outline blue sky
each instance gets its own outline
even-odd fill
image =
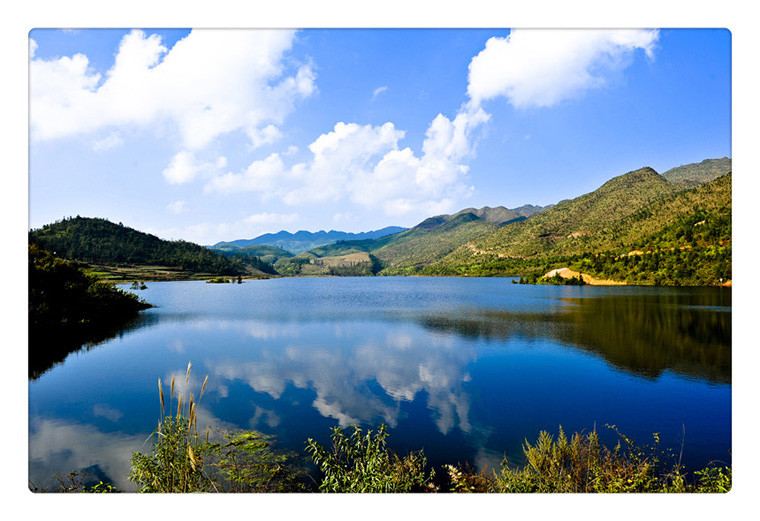
[[[69,215],[101,217],[164,237],[209,244],[287,229],[365,231],[391,225],[412,226],[430,215],[457,211],[466,207],[544,205],[592,191],[611,177],[648,165],[660,172],[682,164],[731,155],[731,36],[728,31],[703,29],[643,30],[366,29],[274,30],[37,30],[30,31],[30,227],[35,228]]]

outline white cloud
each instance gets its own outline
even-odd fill
[[[211,175],[226,166],[226,158],[222,156],[218,158],[215,162],[206,162],[198,160],[193,152],[183,150],[176,154],[172,159],[167,167],[162,171],[165,180],[171,184],[182,184],[191,181],[204,172]]]
[[[297,213],[286,214],[268,213],[267,212],[251,215],[243,219],[243,223],[251,225],[272,224],[286,224],[294,222],[300,217]]]
[[[166,209],[176,214],[182,213],[186,208],[186,202],[183,200],[179,200],[171,203],[167,205]]]
[[[643,50],[649,58],[653,57],[654,47],[659,35],[657,30],[584,30],[580,29],[554,30],[531,30],[514,30],[506,38],[494,37],[487,41],[485,49],[472,59],[469,68],[468,94],[473,102],[477,105],[486,100],[502,96],[516,107],[547,107],[578,95],[587,90],[605,85],[609,74],[626,66],[637,49]]]
[[[264,212],[244,217],[231,222],[204,222],[191,225],[184,228],[157,229],[148,227],[145,231],[166,239],[181,237],[186,240],[204,245],[213,244],[222,240],[232,240],[244,238],[252,238],[266,232],[270,232],[273,225],[285,226],[297,222],[300,218],[299,213],[277,213]],[[183,203],[181,206],[184,212],[184,202],[179,201],[168,205],[167,209],[178,203]]]
[[[248,135],[251,141],[251,144],[254,149],[264,145],[274,143],[282,137],[281,131],[275,125],[269,125],[260,130],[256,129],[252,129],[248,131]]]
[[[94,151],[99,152],[108,150],[119,147],[124,143],[123,139],[116,133],[111,133],[105,137],[94,142],[92,147]]]
[[[422,155],[418,156],[409,148],[400,148],[399,143],[406,133],[389,122],[379,126],[338,122],[331,131],[320,136],[308,146],[312,155],[309,160],[286,167],[279,154],[271,154],[267,159],[254,161],[243,173],[229,173],[212,178],[205,186],[205,192],[232,193],[246,191],[261,191],[263,198],[277,197],[290,206],[331,201],[348,201],[366,208],[383,211],[388,215],[398,216],[411,213],[452,211],[458,199],[469,194],[471,189],[465,182],[468,171],[465,161],[474,154],[474,131],[490,118],[481,108],[464,107],[452,121],[440,114],[431,123],[422,147]]]
[[[373,91],[372,98],[371,98],[373,102],[376,99],[378,95],[388,90],[388,86],[380,86]]]
[[[239,174],[229,173],[212,178],[203,188],[206,193],[216,192],[223,193],[230,193],[244,191],[251,191],[270,192],[275,190],[279,179],[284,175],[285,167],[279,155],[274,153],[263,160],[253,161],[244,172]]]
[[[30,39],[30,125],[32,138],[42,140],[87,133],[101,128],[124,125],[146,125],[161,120],[170,121],[180,134],[184,148],[197,151],[222,134],[240,130],[251,136],[255,147],[257,139],[266,142],[276,137],[274,130],[294,108],[296,101],[315,93],[315,77],[311,64],[302,64],[294,75],[287,76],[283,58],[292,45],[294,32],[283,30],[195,30],[168,51],[159,37],[135,29],[122,39],[112,68],[103,76],[93,71],[87,57],[82,54],[49,60],[35,58],[36,43]]]

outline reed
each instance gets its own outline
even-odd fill
[[[290,463],[294,455],[272,451],[272,438],[254,431],[244,431],[236,433],[223,432],[217,440],[211,439],[211,429],[207,426],[203,436],[198,433],[198,404],[205,393],[208,382],[208,375],[204,380],[197,400],[189,388],[192,363],[188,363],[184,390],[175,394],[175,377],[171,377],[169,388],[170,400],[166,403],[162,381],[158,381],[161,418],[156,429],[151,435],[153,443],[150,454],[132,453],[131,470],[128,478],[139,485],[139,492],[238,492],[301,491],[305,489],[305,468]],[[172,415],[176,405],[176,414]]]

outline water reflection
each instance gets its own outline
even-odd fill
[[[30,422],[29,451],[29,475],[34,485],[53,490],[56,484],[53,478],[54,473],[67,474],[72,470],[78,469],[85,470],[92,475],[96,482],[101,480],[113,483],[119,490],[130,490],[134,488],[126,478],[130,469],[130,459],[132,452],[140,450],[145,451],[145,435],[131,435],[118,432],[106,432],[92,425],[65,420],[31,417]]]
[[[525,313],[517,311],[476,310],[456,314],[448,313],[425,316],[418,321],[430,330],[453,332],[469,338],[506,339],[511,337],[552,338],[599,355],[607,362],[618,368],[638,376],[651,379],[659,376],[665,371],[670,371],[689,377],[720,384],[731,383],[731,322],[730,293],[708,295],[691,294],[685,306],[683,297],[672,295],[607,296],[602,298],[563,298],[566,305],[552,312]]]
[[[29,380],[35,380],[52,368],[64,362],[69,355],[80,352],[86,352],[111,340],[122,337],[130,331],[156,324],[158,320],[157,316],[142,313],[136,317],[127,320],[122,324],[90,329],[84,332],[77,331],[69,332],[57,330],[34,329],[29,331],[29,357],[28,376]]]
[[[432,340],[417,329],[408,327],[388,332],[366,335],[372,324],[337,323],[333,325],[331,335],[314,335],[311,342],[293,342],[297,330],[294,326],[286,328],[288,342],[280,347],[259,340],[255,349],[251,349],[247,360],[227,359],[207,362],[206,367],[212,375],[210,381],[224,389],[238,380],[257,392],[266,394],[275,400],[280,400],[289,386],[314,392],[312,405],[323,417],[335,419],[342,427],[354,423],[387,423],[391,428],[397,425],[401,415],[401,403],[414,401],[421,393],[426,396],[428,407],[440,432],[446,434],[456,427],[467,433],[471,430],[469,415],[469,395],[462,386],[470,380],[466,367],[475,356],[474,349],[455,345],[440,336]],[[260,330],[248,323],[239,325],[241,331]],[[336,346],[333,339],[339,339],[341,343]]]

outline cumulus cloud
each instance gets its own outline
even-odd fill
[[[493,37],[487,41],[485,49],[473,58],[469,66],[468,94],[475,105],[495,97],[505,97],[514,107],[548,107],[578,95],[587,90],[605,85],[609,74],[619,70],[629,64],[634,51],[642,49],[651,60],[659,34],[657,30],[583,30],[579,29],[559,30],[532,30],[513,30],[508,37]]]
[[[380,210],[389,215],[397,216],[415,212],[439,212],[450,211],[458,199],[468,194],[471,189],[466,183],[468,168],[465,161],[474,154],[473,132],[491,117],[479,108],[465,108],[452,120],[440,114],[430,124],[419,157],[409,147],[401,148],[399,144],[406,134],[390,122],[377,126],[338,122],[330,132],[321,135],[308,146],[312,156],[306,161],[286,167],[280,154],[272,154],[265,159],[255,161],[243,172],[220,175],[210,180],[203,189],[207,192],[230,193],[244,191],[259,191],[267,197],[278,197],[285,203],[291,205],[347,200],[366,208]]]
[[[292,110],[297,100],[310,96],[315,90],[315,76],[310,63],[301,64],[294,73],[288,71],[283,59],[293,43],[294,32],[282,30],[195,30],[168,50],[162,43],[161,37],[134,30],[122,39],[112,68],[102,75],[93,70],[87,57],[82,54],[48,60],[35,57],[36,43],[30,39],[30,126],[33,139],[42,140],[87,133],[101,128],[124,125],[144,125],[167,120],[177,129],[185,149],[199,150],[220,135],[239,130],[246,132],[254,147],[278,138],[277,127]]]
[[[206,162],[198,160],[193,152],[184,150],[176,154],[172,159],[167,167],[163,171],[163,175],[166,181],[172,184],[182,184],[193,180],[199,175],[203,173],[210,173],[211,175],[226,166],[226,158],[222,156],[218,158],[215,162]]]
[[[228,193],[244,191],[272,192],[276,189],[279,179],[284,173],[284,165],[278,153],[273,153],[264,159],[252,162],[246,170],[240,174],[228,173],[214,177],[204,187],[205,193],[213,192]]]

